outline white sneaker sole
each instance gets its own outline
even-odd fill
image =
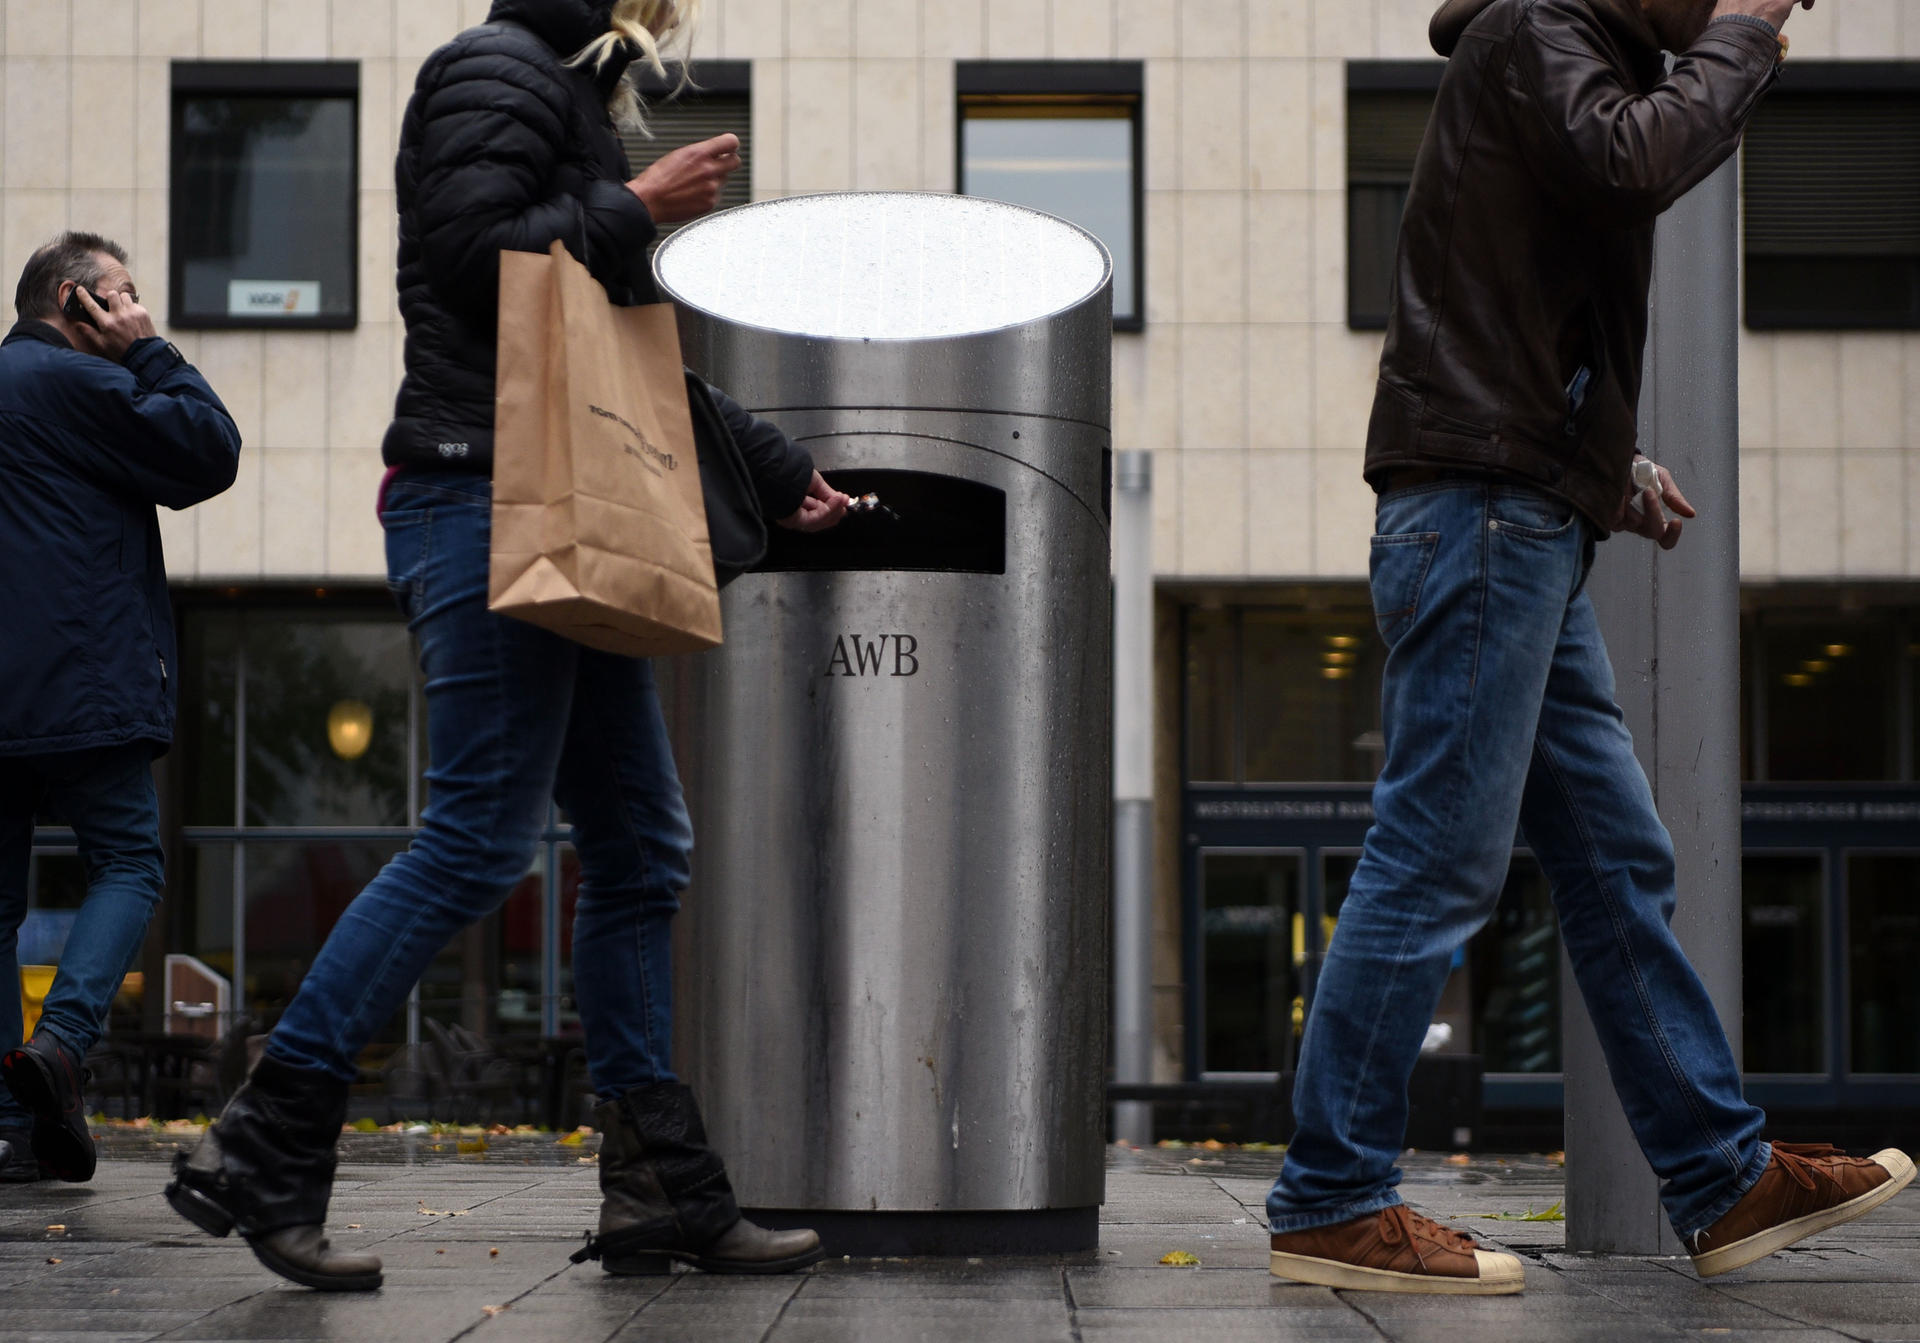
[[[1890,1178],[1874,1189],[1847,1202],[1778,1225],[1736,1242],[1692,1258],[1697,1274],[1703,1278],[1724,1274],[1752,1263],[1809,1236],[1859,1218],[1893,1198],[1915,1178],[1915,1164],[1901,1151],[1887,1148],[1870,1158],[1890,1172]]]
[[[1479,1277],[1466,1278],[1399,1272],[1353,1265],[1334,1260],[1270,1251],[1270,1274],[1279,1279],[1340,1289],[1415,1294],[1483,1296],[1517,1294],[1524,1289],[1524,1268],[1518,1256],[1476,1249]]]

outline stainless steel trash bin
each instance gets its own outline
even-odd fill
[[[699,1096],[742,1203],[768,1223],[818,1225],[835,1253],[1040,1253],[1093,1247],[1103,1187],[1110,772],[1110,259],[1092,236],[1037,211],[957,196],[861,193],[779,200],[733,210],[681,230],[657,251],[655,274],[678,306],[687,362],[805,444],[838,487],[883,505],[817,537],[777,531],[765,571],[740,578],[724,594],[725,646],[690,665],[679,690],[690,724],[681,755],[701,848],[679,928],[675,1057]]]

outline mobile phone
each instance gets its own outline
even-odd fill
[[[98,328],[98,322],[82,302],[80,292],[83,286],[76,284],[69,294],[63,308],[64,315],[70,320]],[[107,301],[91,289],[87,289],[88,294],[96,305],[104,311],[107,307]]]

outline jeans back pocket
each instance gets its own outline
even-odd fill
[[[1421,594],[1440,540],[1439,532],[1374,535],[1371,540],[1370,571],[1370,589],[1378,631],[1390,649],[1411,625],[1417,613]]]

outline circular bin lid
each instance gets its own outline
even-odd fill
[[[1112,264],[1104,247],[1086,231],[1040,211],[974,197],[926,193],[849,193],[779,199],[729,210],[681,229],[658,249],[653,266],[662,290],[675,301],[732,323],[805,336],[844,339],[926,340],[965,336],[1018,326],[1073,309],[1098,295],[1108,283]]]

